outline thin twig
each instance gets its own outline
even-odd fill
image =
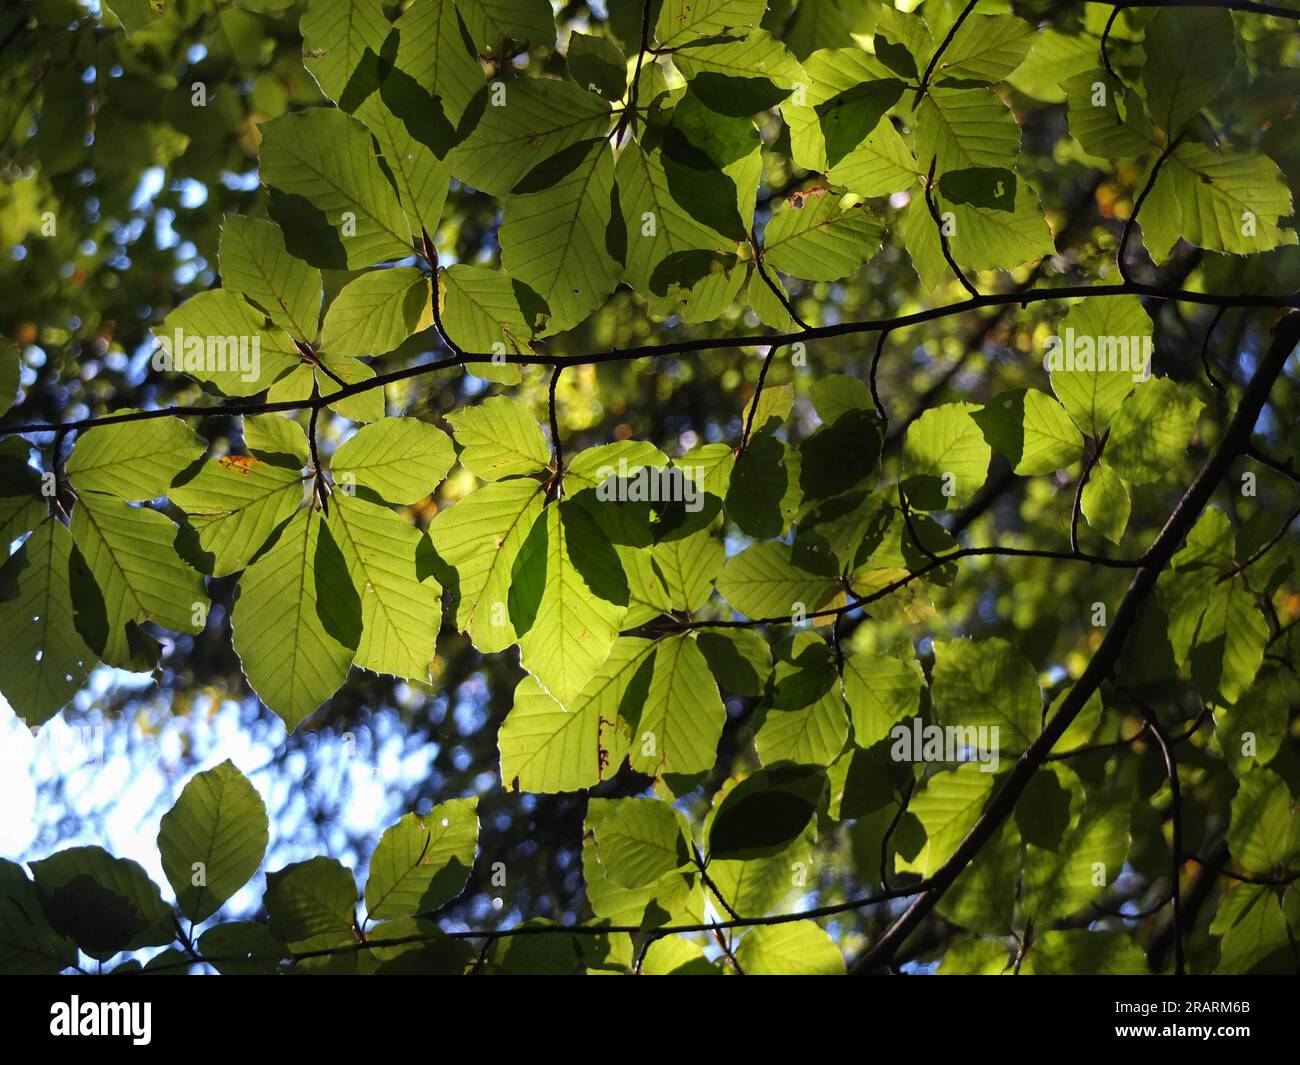
[[[640,36],[639,46],[631,85],[628,91],[628,102],[613,131],[610,139],[617,144],[636,110],[638,101],[640,77],[644,58],[649,48],[649,40],[651,28],[651,18],[652,0],[642,0]]]
[[[931,159],[927,178],[924,187],[924,196],[927,207],[936,227],[943,255],[948,265],[966,291],[975,299],[981,299],[980,293],[964,274],[954,258],[949,245],[944,223],[935,203],[932,190],[936,163],[936,159]]]
[[[748,409],[741,439],[736,452],[737,462],[743,456],[749,446],[755,417],[764,386],[767,374],[778,347],[776,344],[770,346],[761,366],[755,390]]]
[[[777,283],[772,279],[765,269],[762,248],[755,233],[751,230],[750,244],[755,266],[760,278],[776,298],[794,323],[804,330],[810,329],[807,322],[802,319],[795,309],[792,302]]]
[[[1182,141],[1184,135],[1181,131],[1177,136],[1172,139],[1159,156],[1153,166],[1147,181],[1137,197],[1132,210],[1123,228],[1116,255],[1117,266],[1122,279],[1127,283],[1134,283],[1130,274],[1127,259],[1127,250],[1128,242],[1142,206],[1155,185],[1163,165]]]
[[[274,401],[239,401],[202,405],[177,404],[162,408],[126,411],[57,423],[41,423],[0,427],[0,437],[82,430],[94,427],[170,417],[218,417],[311,409],[312,405],[327,406],[376,388],[466,364],[501,363],[553,366],[601,365],[636,360],[813,341],[902,328],[989,307],[1021,305],[1050,300],[1117,297],[1129,295],[1212,306],[1270,308],[1300,308],[1300,294],[1283,297],[1196,292],[1134,282],[1108,285],[1078,285],[984,294],[975,298],[887,318],[813,327],[805,331],[723,338],[703,338],[609,349],[580,355],[555,355],[533,352],[507,354],[464,351],[462,356],[415,364],[353,383],[334,392],[311,399]]]
[[[1171,793],[1171,820],[1172,832],[1170,886],[1172,901],[1172,928],[1176,975],[1185,975],[1184,932],[1182,921],[1181,877],[1182,859],[1182,803],[1177,761],[1171,743],[1154,712],[1142,702],[1134,700],[1161,750],[1165,762],[1167,778]]]
[[[881,423],[881,431],[883,436],[888,436],[888,415],[879,395],[877,379],[878,368],[889,333],[889,330],[881,330],[878,335],[869,373],[869,385],[874,404]]]
[[[1210,341],[1215,329],[1226,312],[1227,308],[1218,307],[1205,332],[1200,351],[1200,359],[1205,373],[1211,385],[1219,392],[1226,394],[1225,388],[1222,382],[1216,377],[1211,368],[1208,355]]]
[[[1108,42],[1110,34],[1116,20],[1122,11],[1124,4],[1119,4],[1113,8],[1100,37],[1100,56],[1102,64],[1110,76],[1119,87],[1123,88],[1123,83],[1110,61],[1108,53]]]
[[[1079,548],[1078,534],[1079,520],[1081,512],[1083,492],[1095,466],[1100,459],[1108,434],[1108,429],[1090,450],[1077,484],[1071,511],[1070,526],[1069,532],[1071,549],[1077,552]]]
[[[976,6],[978,0],[969,0],[950,27],[946,35],[932,56],[923,74],[913,102],[914,109],[928,90],[931,77],[941,57],[950,45],[961,26]]]
[[[441,289],[439,262],[437,250],[426,229],[422,227],[421,234],[424,256],[430,268],[431,274],[431,300],[432,316],[435,330],[440,339],[457,361],[463,364],[466,354],[456,341],[450,336],[443,323],[440,303]]]

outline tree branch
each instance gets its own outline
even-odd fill
[[[1253,427],[1286,361],[1300,339],[1300,314],[1289,314],[1278,322],[1271,342],[1243,394],[1242,399],[1219,444],[1183,496],[1144,557],[1102,643],[1051,719],[1014,765],[1000,789],[950,857],[931,878],[933,884],[920,894],[874,945],[854,964],[854,972],[865,973],[883,968],[1012,811],[1026,785],[1085,704],[1116,665],[1142,605],[1155,586],[1158,579],[1234,461],[1248,445]]]
[[[1300,294],[1283,297],[1209,293],[1134,283],[1104,285],[1079,285],[984,294],[963,301],[883,319],[820,326],[794,332],[721,338],[703,338],[637,346],[576,355],[552,355],[538,352],[506,353],[504,363],[556,366],[601,365],[635,360],[812,341],[908,327],[988,307],[1018,305],[1073,298],[1104,298],[1130,295],[1213,306],[1288,309],[1300,307]],[[58,423],[41,423],[0,428],[0,437],[66,431],[166,417],[215,417],[303,410],[323,406],[387,385],[466,364],[501,363],[500,353],[463,352],[460,357],[438,359],[394,370],[317,397],[273,402],[238,401],[207,405],[177,405],[149,410],[134,410]]]

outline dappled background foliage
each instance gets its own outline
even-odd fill
[[[1294,972],[1300,927],[1296,645],[1296,346],[1299,10],[1248,3],[1139,8],[1104,3],[677,0],[554,4],[546,0],[22,1],[0,14],[0,526],[11,549],[0,575],[0,686],[19,735],[96,737],[95,762],[39,773],[31,833],[5,860],[0,969],[636,972]],[[991,750],[899,756],[892,729],[925,724],[998,728]],[[257,340],[255,366],[189,359],[184,337]],[[1151,362],[1111,370],[1044,360],[1077,340]],[[115,802],[130,810],[133,862],[97,847]],[[143,799],[126,786],[152,769],[164,779]]]

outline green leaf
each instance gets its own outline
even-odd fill
[[[633,798],[611,800],[592,798],[588,805],[597,827],[595,834],[598,857],[608,876],[616,883],[629,888],[648,887],[669,872],[685,868],[691,861],[684,820],[670,805],[657,799]]]
[[[33,494],[0,495],[0,543],[8,546],[36,527],[48,514],[48,504]],[[19,484],[7,484],[6,488],[20,488]]]
[[[852,651],[845,657],[843,667],[843,693],[849,709],[854,731],[854,741],[859,747],[868,748],[887,738],[893,725],[907,720],[919,714],[924,678],[919,665],[912,655],[898,656]]]
[[[928,63],[935,49],[935,42],[924,17],[890,8],[882,8],[878,15],[873,42],[877,55],[893,70],[906,77],[916,78]]]
[[[804,72],[795,58],[763,29],[755,29],[743,38],[708,38],[679,47],[673,53],[674,66],[687,78],[693,92],[708,106],[719,113],[734,116],[744,116],[767,110],[788,97],[805,78]]]
[[[82,951],[102,962],[120,951],[161,945],[171,942],[175,935],[172,912],[163,902],[159,889],[137,862],[114,857],[98,846],[81,846],[62,850],[43,860],[29,863],[45,916],[56,931],[73,939]]]
[[[461,449],[459,456],[461,464],[482,479],[490,481],[537,472],[550,462],[550,453],[538,424],[521,404],[505,397],[487,398],[480,406],[461,409],[446,415]]]
[[[94,655],[86,645],[75,626],[70,575],[75,545],[67,528],[53,518],[46,518],[0,569],[0,640],[6,648],[6,666],[0,673],[0,689],[16,714],[31,728],[43,724],[71,700],[97,662]]]
[[[1026,961],[1028,966],[1020,971],[1044,976],[1055,975],[1148,975],[1150,971],[1146,958],[1139,946],[1126,933],[1072,929],[1048,931],[1036,939]]]
[[[839,948],[827,933],[812,921],[805,920],[781,924],[758,926],[747,932],[736,949],[736,960],[746,975],[844,975],[847,970]]]
[[[977,641],[965,639],[934,642],[935,663],[932,676],[932,697],[936,719],[945,726],[983,726],[999,728],[999,736],[991,740],[1004,751],[1021,751],[1037,737],[1041,727],[1042,695],[1033,667],[1020,651],[1003,639],[994,637]]]
[[[1294,972],[1296,962],[1294,940],[1275,889],[1257,885],[1237,884],[1223,895],[1209,932],[1221,935],[1219,964],[1215,974],[1248,974],[1282,975]]]
[[[527,78],[499,83],[501,89],[485,88],[477,99],[482,101],[482,116],[466,140],[453,151],[450,158],[453,175],[463,182],[490,195],[500,197],[507,195],[541,159],[551,158],[572,145],[604,136],[610,128],[610,103],[572,83],[548,78]]]
[[[802,498],[805,504],[813,500],[837,497],[857,487],[873,488],[879,475],[879,459],[883,441],[881,426],[874,412],[855,410],[843,415],[830,425],[823,425],[802,442],[800,450],[799,479]]]
[[[792,558],[790,545],[769,541],[754,544],[727,559],[717,582],[718,591],[736,611],[750,618],[789,617],[802,606],[806,614],[816,612],[834,596],[836,589],[833,573],[808,571]]]
[[[310,453],[308,440],[302,426],[291,418],[276,414],[244,415],[243,430],[245,446],[252,454],[269,463],[297,471],[310,464]]]
[[[372,382],[376,375],[374,370],[358,359],[348,356],[318,356],[321,367],[304,362],[270,388],[267,398],[270,403],[293,402],[304,406],[312,400],[314,390],[327,397],[351,385]],[[329,407],[342,416],[358,422],[380,421],[385,415],[385,396],[382,386],[373,388],[330,402]]]
[[[827,787],[825,771],[816,767],[778,765],[753,772],[723,794],[708,824],[708,861],[745,861],[778,856],[804,833],[812,821]]]
[[[342,557],[316,509],[309,508],[298,511],[283,529],[276,544],[246,569],[232,614],[233,643],[246,677],[263,702],[285,720],[291,731],[341,686],[356,652],[361,634],[360,606]]]
[[[379,0],[311,0],[301,18],[299,26],[303,41],[303,64],[330,99],[340,102],[357,68],[369,54],[372,63],[378,58],[391,28]]]
[[[888,195],[905,190],[914,184],[919,177],[917,160],[890,121],[882,120],[863,142],[828,168],[827,177],[833,182],[859,195],[871,197]]]
[[[268,821],[266,807],[257,791],[229,759],[209,770],[193,775],[176,802],[160,822],[158,841],[163,870],[176,895],[180,912],[194,925],[211,916],[254,875],[262,861],[268,841]]]
[[[808,388],[817,413],[824,424],[834,424],[842,416],[853,411],[874,411],[874,402],[868,384],[860,378],[842,374],[829,374],[818,377]]]
[[[705,657],[719,686],[736,694],[753,696],[761,694],[771,669],[771,651],[762,636],[752,630],[743,628],[702,629],[697,635],[697,645]]]
[[[1146,484],[1157,480],[1182,458],[1195,429],[1199,414],[1204,405],[1189,389],[1166,378],[1153,378],[1141,383],[1124,402],[1113,421],[1105,458],[1118,474],[1131,484]]]
[[[140,502],[164,496],[175,477],[204,454],[205,448],[199,437],[179,418],[167,417],[89,429],[80,435],[67,463],[67,471],[76,490],[107,493],[129,502]]]
[[[1054,851],[1027,845],[1023,875],[1023,909],[1039,928],[1074,913],[1091,901],[1101,898],[1122,872],[1128,850],[1131,797],[1122,794],[1104,793],[1089,796],[1086,804],[1071,823]]]
[[[1119,544],[1129,520],[1131,501],[1128,487],[1106,462],[1099,462],[1093,466],[1081,495],[1081,510],[1091,526],[1113,543]]]
[[[1290,708],[1300,697],[1296,678],[1282,670],[1262,674],[1235,706],[1215,709],[1215,733],[1228,764],[1239,777],[1254,767],[1266,765],[1274,759],[1280,751],[1289,727]]]
[[[678,202],[695,216],[737,242],[744,242],[751,232],[755,203],[762,174],[761,138],[755,123],[747,118],[724,115],[707,106],[689,87],[674,107],[670,127],[649,129],[644,139],[658,144],[671,191]]]
[[[262,126],[261,177],[266,184],[292,200],[292,224],[287,221],[291,204],[284,204],[278,214],[273,196],[272,213],[285,228],[291,251],[322,267],[361,269],[386,260],[405,258],[412,253],[411,231],[395,192],[380,170],[367,128],[340,110],[313,108],[303,112],[283,115]]]
[[[468,633],[477,648],[485,654],[503,650],[518,640],[506,607],[516,557],[543,510],[545,499],[539,483],[528,479],[488,483],[435,515],[428,532],[437,554],[452,571],[441,579],[453,593],[457,629]]]
[[[829,766],[843,751],[848,735],[848,717],[831,653],[824,640],[805,630],[779,648],[774,672],[759,716],[755,742],[760,761],[765,765],[787,762],[803,765]]]
[[[98,587],[103,602],[98,611],[82,611],[77,628],[105,663],[126,669],[141,668],[134,661],[129,632],[144,621],[151,621],[175,632],[200,633],[207,615],[208,601],[201,576],[182,561],[173,547],[178,527],[169,519],[156,511],[132,506],[113,497],[87,491],[80,494],[69,525],[72,537]],[[86,614],[99,614],[104,622],[92,624]]]
[[[1007,79],[1013,86],[1037,100],[1058,104],[1067,98],[1066,86],[1071,78],[1096,67],[1098,62],[1098,43],[1091,34],[1078,34],[1041,27],[1035,34],[1030,52],[1026,59]]]
[[[747,292],[750,306],[762,324],[779,333],[792,333],[800,328],[788,308],[791,304],[788,291],[779,274],[770,271],[766,280],[754,269],[750,274]]]
[[[509,384],[519,383],[520,375],[518,367],[504,362],[505,355],[531,351],[529,343],[546,316],[546,307],[536,294],[501,271],[463,265],[458,265],[439,273],[444,302],[442,312],[444,326],[453,339],[465,349],[498,355],[503,362],[487,366],[470,364],[470,372]]]
[[[406,814],[383,834],[371,857],[365,893],[368,920],[390,919],[434,911],[457,896],[464,889],[474,862],[478,839],[477,798],[451,800],[435,806],[426,815]]]
[[[1248,869],[1266,875],[1284,873],[1291,868],[1294,858],[1300,850],[1300,818],[1297,814],[1295,801],[1285,780],[1272,770],[1259,768],[1243,775],[1231,807],[1231,820],[1227,839],[1232,856]]]
[[[1148,376],[1152,322],[1135,295],[1086,299],[1074,306],[1064,319],[1056,344],[1049,339],[1049,350],[1044,362],[1050,371],[1052,388],[1082,433],[1098,438],[1105,432],[1135,382]]]
[[[586,832],[583,843],[583,871],[589,901],[596,916],[616,923],[644,924],[648,929],[674,921],[698,923],[703,920],[704,897],[699,878],[673,871],[654,884],[644,888],[626,888],[612,880],[598,857],[595,835],[599,828],[599,821],[589,809],[585,824]]]
[[[273,322],[288,332],[290,336],[310,343],[316,339],[322,300],[322,281],[319,271],[289,254],[281,229],[271,221],[227,214],[222,219],[219,260],[223,288],[243,295],[264,310]]]
[[[432,324],[428,280],[414,267],[398,267],[364,273],[343,287],[328,308],[321,331],[321,347],[331,355],[369,356],[384,354],[398,347],[411,335]]]
[[[197,943],[199,953],[207,958],[224,960],[211,962],[221,975],[268,975],[276,972],[281,961],[288,957],[288,948],[270,930],[266,924],[254,921],[234,921],[214,925],[202,934]]]
[[[217,289],[195,295],[170,312],[155,334],[162,346],[154,357],[154,368],[183,372],[200,381],[209,383],[226,396],[247,396],[259,392],[299,363],[300,357],[289,335],[277,326],[266,329],[263,315],[232,290]]]
[[[507,41],[530,45],[534,49],[554,49],[556,29],[553,13],[548,0],[475,0],[458,7],[471,39],[479,50],[480,55],[492,56],[508,54]]]
[[[378,975],[463,975],[476,956],[467,942],[447,935],[430,919],[406,917],[378,923],[369,930],[373,938],[399,940],[406,937],[419,936],[421,940],[385,947],[374,947],[372,953],[378,964],[374,971]]]
[[[0,908],[0,965],[6,973],[14,975],[54,975],[76,963],[77,957],[75,944],[53,930],[41,912],[39,897],[34,885],[19,864],[0,858],[0,897],[6,901]]]
[[[737,236],[724,234],[718,227],[730,228],[739,221],[729,210],[715,202],[711,192],[724,193],[728,180],[723,176],[707,179],[708,172],[717,170],[699,158],[700,153],[689,146],[677,148],[685,160],[678,162],[667,153],[668,146],[656,147],[633,141],[623,147],[616,165],[616,184],[627,240],[624,279],[642,295],[666,295],[673,285],[689,287],[711,276],[714,265],[732,266],[737,246]],[[701,184],[709,192],[699,204]],[[691,184],[698,187],[693,200]]]
[[[1083,443],[1078,430],[1072,423],[1064,407],[1050,396],[1036,389],[1028,389],[1024,395],[1023,434],[1023,451],[1013,470],[1018,474],[1031,476],[1045,474],[1068,467],[1080,458]]]
[[[449,151],[455,132],[448,127],[437,134],[429,134],[421,125],[428,120],[429,98],[415,82],[403,76],[391,74],[354,110],[355,117],[362,121],[375,138],[380,162],[391,176],[413,234],[437,233],[450,183],[450,165],[440,157]],[[438,147],[437,153],[413,134],[414,130]],[[474,77],[482,74],[474,63]],[[414,4],[407,14],[419,6]]]
[[[1052,254],[1054,246],[1037,192],[1028,181],[1006,169],[977,169],[951,172],[942,177],[935,195],[936,209],[950,232],[950,249],[955,260],[969,270],[1008,269]],[[930,285],[953,279],[940,247],[938,231],[921,194],[914,196],[904,217],[904,240],[923,283]]]
[[[162,14],[162,4],[153,0],[115,0],[106,7],[115,15],[128,35],[134,34],[149,27]]]
[[[544,509],[521,546],[514,563],[508,603],[511,622],[520,636],[521,663],[558,701],[567,706],[608,655],[627,609],[627,583],[616,554],[594,521],[581,506],[565,499]]]
[[[801,198],[797,205],[789,201],[775,212],[764,233],[764,260],[789,275],[809,280],[832,281],[846,278],[855,273],[877,250],[884,226],[859,202],[846,206],[834,196],[824,194]]]
[[[671,538],[654,545],[651,551],[654,564],[662,576],[667,602],[671,608],[692,613],[702,608],[711,597],[714,582],[719,575],[725,560],[725,546],[722,540],[705,529],[695,534],[679,538]]]
[[[202,550],[211,557],[205,561],[213,576],[225,576],[245,568],[272,534],[302,503],[305,491],[301,470],[280,467],[252,457],[226,456],[204,462],[196,476],[170,490],[169,499],[186,513],[189,525],[197,534]]]
[[[416,553],[422,538],[418,529],[386,507],[337,491],[331,498],[329,526],[360,600],[362,629],[354,660],[359,667],[412,680],[427,681],[435,652],[440,620],[441,588],[433,578],[418,579]]]
[[[566,54],[568,69],[574,81],[614,102],[621,100],[626,90],[629,75],[627,59],[614,42],[606,38],[572,31],[569,36]]]
[[[639,971],[643,975],[721,975],[721,970],[704,956],[702,948],[680,936],[669,935],[655,940],[646,948]]]
[[[1264,650],[1269,638],[1269,627],[1251,590],[1236,570],[1232,557],[1231,534],[1226,532],[1226,520],[1221,511],[1207,511],[1188,538],[1188,545],[1174,557],[1174,573],[1166,573],[1155,591],[1170,618],[1169,637],[1177,663],[1192,662],[1192,679],[1208,698],[1217,697],[1234,704],[1251,685],[1264,659]],[[1204,550],[1205,541],[1194,537],[1202,529],[1215,529],[1225,535],[1228,554],[1197,559],[1196,554]]]
[[[331,461],[331,469],[337,483],[350,476],[359,484],[372,489],[391,504],[414,504],[430,495],[446,476],[455,460],[454,450],[447,434],[428,423],[414,417],[389,418],[363,427],[336,450]]]
[[[970,930],[994,936],[1005,936],[1015,932],[1016,897],[1002,890],[1003,884],[1016,882],[1020,875],[1023,848],[1016,824],[1004,822],[957,878],[936,907],[945,919]],[[1009,960],[1003,948],[993,972],[1000,972]],[[1029,796],[1023,794],[1017,809],[1031,800]]]
[[[727,714],[707,662],[691,634],[668,637],[655,642],[648,684],[640,701],[624,697],[619,710],[631,733],[629,757],[633,769],[659,778],[671,774],[687,775],[707,771],[714,763]]]
[[[356,918],[357,892],[353,874],[337,860],[321,856],[291,864],[278,871],[267,874],[267,886],[263,901],[270,918],[270,928],[275,935],[295,949],[309,949],[320,946],[335,946],[353,939],[353,930]]]
[[[973,14],[967,17],[957,30],[936,67],[934,74],[935,78],[975,79],[993,82],[1006,78],[1025,59],[1035,32],[1034,27],[1021,19],[1011,16]]]
[[[995,976],[1003,974],[1011,964],[1011,955],[1006,946],[999,941],[979,938],[964,938],[948,947],[935,975],[954,976]]]
[[[805,88],[802,94],[781,104],[781,112],[789,131],[792,157],[797,165],[827,174],[832,182],[845,184],[860,195],[884,195],[910,187],[916,181],[918,166],[885,113],[900,100],[905,85],[875,56],[856,47],[817,50],[804,61]]]
[[[702,323],[715,321],[736,304],[750,272],[745,264],[728,256],[720,258],[708,258],[704,273],[698,274],[694,267],[684,272],[688,275],[680,284],[670,284],[665,295],[650,295],[647,300],[651,314],[659,318],[678,316],[685,322]]]
[[[1153,120],[1171,138],[1220,93],[1232,72],[1235,60],[1233,19],[1227,10],[1207,9],[1173,9],[1160,11],[1145,29],[1144,51],[1146,58],[1141,77],[1148,107]]]
[[[909,813],[919,821],[925,832],[925,843],[914,859],[897,863],[899,871],[915,871],[925,878],[933,875],[950,856],[978,818],[993,788],[995,779],[992,774],[983,772],[978,764],[969,761],[952,770],[941,771],[932,776],[924,789],[914,796],[909,805]]]
[[[454,0],[415,0],[394,23],[400,37],[395,66],[411,78],[438,103],[448,123],[455,125],[459,123],[485,76],[473,50],[465,42],[461,21]]]
[[[992,453],[972,413],[978,408],[969,403],[951,403],[932,407],[908,427],[903,443],[903,465],[907,473],[903,485],[910,505],[922,510],[936,510],[963,506],[984,483]]]
[[[1070,131],[1088,153],[1107,159],[1138,158],[1152,149],[1151,131],[1136,96],[1128,95],[1104,70],[1095,69],[1065,82]]]
[[[617,724],[617,700],[613,705],[614,718],[606,718],[603,695],[623,677],[628,666],[616,644],[614,650],[568,710],[546,692],[533,676],[526,674],[515,688],[513,707],[501,727],[498,737],[502,786],[509,790],[541,793],[570,792],[590,788],[618,772],[626,752],[626,734]],[[644,658],[639,654],[634,661],[639,664]]]
[[[1236,569],[1234,538],[1225,515],[1220,510],[1207,510],[1187,537],[1187,546],[1173,557],[1173,572],[1166,572],[1157,586],[1157,598],[1169,618],[1169,640],[1177,664],[1191,663],[1192,679],[1208,699],[1216,698],[1232,705],[1251,685],[1261,665],[1270,630],[1253,593]]]
[[[622,268],[609,249],[609,235],[615,167],[613,152],[604,138],[577,143],[531,170],[504,203],[504,219],[499,232],[502,265],[543,299],[549,309],[547,332],[561,332],[578,324],[602,304],[615,287]]]
[[[1266,156],[1245,154],[1228,146],[1215,150],[1203,144],[1181,144],[1164,164],[1140,215],[1145,242],[1156,262],[1167,258],[1178,239],[1208,250],[1239,254],[1253,254],[1297,242],[1295,229],[1282,227],[1282,220],[1292,215],[1292,195],[1279,165]]]
[[[759,23],[766,6],[766,0],[663,0],[655,26],[655,35],[661,47],[676,47],[690,41],[705,37],[723,34],[730,30],[748,30]]]
[[[916,154],[923,170],[934,160],[936,174],[979,168],[1012,169],[1020,144],[1020,131],[1010,110],[998,96],[986,88],[953,88],[931,87],[921,102],[916,121]]]
[[[775,537],[782,536],[797,513],[802,497],[800,484],[801,454],[769,431],[757,432],[768,413],[760,409],[754,418],[755,432],[746,451],[736,459],[726,496],[727,514],[741,530],[754,537]]]

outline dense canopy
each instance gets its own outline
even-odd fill
[[[44,734],[111,720],[144,737],[236,704],[253,740],[181,755],[160,806],[138,814],[150,859],[117,856],[65,817],[1,863],[0,971],[535,973],[1276,973],[1300,966],[1299,646],[1300,266],[1293,197],[1300,180],[1300,5],[909,0],[24,0],[0,16],[0,694],[15,718]],[[427,773],[377,758],[385,817],[343,837],[324,745],[393,733],[429,759]],[[334,845],[277,847],[289,802]],[[56,785],[62,803],[104,768],[81,765]]]

